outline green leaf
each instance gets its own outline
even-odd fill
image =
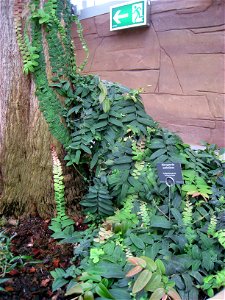
[[[82,98],[86,97],[89,93],[90,92],[89,88],[83,87],[81,95],[81,99]]]
[[[148,270],[143,270],[138,276],[135,282],[133,287],[132,292],[133,293],[135,294],[144,289],[147,284],[151,278],[153,273]]]
[[[142,251],[145,247],[145,245],[143,241],[136,235],[132,233],[131,232],[130,236],[129,236],[132,242],[138,249],[142,249]]]
[[[163,216],[159,216],[155,215],[151,217],[151,227],[160,228],[166,229],[170,229],[171,227],[171,222]]]
[[[118,299],[125,300],[131,300],[131,298],[130,294],[127,290],[127,289],[118,288],[114,288],[110,290],[110,292],[116,300],[120,300]]]
[[[98,85],[99,89],[100,87],[101,92],[99,96],[99,102],[102,104],[106,97],[107,93],[107,89],[103,82],[101,80]]]
[[[149,299],[150,300],[161,300],[164,295],[165,295],[165,291],[164,288],[157,288],[159,289],[155,290]]]
[[[153,138],[151,141],[151,142],[149,146],[150,149],[158,149],[165,148],[166,146],[162,139]]]
[[[192,277],[196,279],[198,284],[202,284],[203,280],[203,276],[197,271],[193,271],[189,273]]]
[[[182,275],[174,274],[172,278],[172,279],[175,283],[177,288],[179,288],[179,290],[183,290],[185,289],[185,285],[183,280],[181,276]]]
[[[93,156],[91,161],[90,164],[90,168],[93,169],[97,163],[98,161],[99,155],[97,151]]]
[[[64,220],[61,222],[62,228],[64,228],[70,225],[72,225],[76,223],[71,219],[67,218],[69,219]]]
[[[55,279],[61,278],[67,273],[61,268],[56,268],[55,270],[50,272],[50,273],[53,277]]]
[[[75,106],[69,110],[66,115],[68,118],[72,113],[76,112],[74,113],[78,113],[78,112],[81,107],[82,106]]]
[[[70,87],[70,82],[68,80],[63,86],[64,90],[66,90],[67,91]]]
[[[95,129],[99,129],[104,127],[108,125],[108,122],[106,121],[102,121],[97,123],[92,127]]]
[[[106,287],[100,282],[96,287],[95,290],[98,295],[105,298],[110,299],[115,299]]]
[[[162,278],[162,276],[160,274],[154,273],[153,274],[150,281],[148,283],[145,288],[146,291],[149,291],[154,292],[156,289],[161,288],[163,287]]]
[[[182,277],[183,277],[186,288],[186,291],[190,291],[191,290],[193,286],[193,282],[191,277],[188,273],[184,273],[183,275],[182,273]]]
[[[150,257],[154,260],[160,250],[161,248],[162,250],[161,243],[157,242],[147,248],[145,252],[145,255]]]
[[[194,194],[192,193],[198,192],[198,190],[196,186],[192,184],[185,184],[182,186],[182,190],[189,193]]]
[[[128,156],[125,156],[118,158],[114,160],[114,163],[117,164],[125,164],[133,162],[132,161],[132,157]]]
[[[125,273],[122,271],[122,267],[121,266],[114,263],[106,262],[102,261],[101,263],[101,261],[93,267],[89,267],[91,268],[87,270],[86,271],[91,274],[96,274],[106,278],[123,278],[125,277]]]
[[[183,225],[182,216],[182,215],[179,210],[175,208],[171,208],[171,212],[173,216],[177,222],[178,225],[181,226]]]
[[[167,152],[167,149],[165,148],[161,149],[159,149],[153,153],[150,157],[151,160],[155,160],[157,158],[161,156]]]
[[[199,290],[197,288],[193,287],[192,286],[191,292],[190,290],[188,297],[189,295],[189,299],[199,299]],[[213,296],[212,294],[211,298]]]
[[[151,271],[154,272],[157,268],[157,266],[155,262],[150,258],[145,256],[141,256],[140,258],[144,259],[144,260],[146,263],[146,268]]]
[[[91,155],[92,153],[90,149],[85,145],[83,144],[81,144],[80,148],[85,152]]]
[[[193,259],[201,259],[201,252],[199,247],[197,246],[199,245],[193,245],[191,251],[192,249],[192,255]]]
[[[202,254],[202,267],[206,269],[208,271],[212,271],[214,268],[214,261],[212,260],[212,256],[210,252],[206,251],[203,251]]]
[[[83,292],[83,290],[81,284],[76,284],[76,285],[69,289],[65,294],[65,296],[69,296],[75,294],[82,294]]]
[[[105,98],[105,100],[103,102],[102,107],[103,105],[103,110],[105,113],[109,112],[111,105],[110,99],[109,98]]]
[[[109,122],[113,124],[114,125],[118,126],[119,127],[123,127],[123,123],[117,119],[115,118],[111,118],[113,117],[109,118]]]
[[[56,291],[63,286],[68,283],[68,280],[61,278],[57,278],[57,279],[53,281],[52,287],[52,291],[54,292]]]
[[[150,126],[148,127],[154,126],[154,121],[152,119],[148,118],[147,119],[147,114],[145,118],[137,117],[137,121],[142,124],[146,126]]]
[[[155,262],[156,266],[157,264],[157,269],[160,271],[161,275],[165,274],[166,272],[165,266],[164,266],[163,262],[159,259],[158,258]]]

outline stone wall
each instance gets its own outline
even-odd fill
[[[224,11],[225,0],[160,0],[152,2],[150,15],[151,23],[149,28],[128,29],[110,32],[109,14],[100,15],[82,21],[86,40],[90,51],[90,58],[84,72],[99,74],[102,79],[118,82],[135,89],[141,87],[145,90],[142,95],[146,110],[149,114],[163,126],[169,128],[180,135],[185,142],[200,145],[202,140],[225,147],[225,118],[224,41],[225,22]],[[77,49],[77,59],[80,64],[85,57],[74,28],[73,35]]]

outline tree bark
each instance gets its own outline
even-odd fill
[[[48,217],[53,215],[54,207],[54,197],[52,179],[52,166],[50,148],[51,143],[57,144],[48,131],[48,126],[38,108],[38,102],[35,96],[35,86],[30,76],[25,76],[22,70],[23,68],[13,26],[13,14],[14,0],[0,0],[0,42],[1,46],[0,51],[0,214],[18,216],[22,214],[30,214],[37,211],[43,217]],[[70,201],[79,198],[81,188],[79,179],[76,188],[72,187],[72,191],[67,191],[70,195]],[[70,176],[70,187],[74,176]]]

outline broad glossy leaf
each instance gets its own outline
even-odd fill
[[[130,257],[126,260],[129,260],[127,261],[134,265],[143,267],[144,269],[146,266],[147,265],[145,260],[141,258],[137,257]]]
[[[98,295],[105,298],[110,299],[115,299],[111,294],[107,288],[100,282],[96,287],[95,290]]]
[[[161,149],[160,149],[154,152],[150,157],[150,159],[154,161],[155,159],[161,156],[167,152],[167,149],[165,148]]]
[[[174,274],[172,278],[176,285],[176,287],[180,289],[181,290],[185,289],[185,285],[183,280],[181,276],[182,275]]]
[[[105,100],[107,93],[107,89],[105,84],[101,81],[99,81],[98,87],[100,88],[101,92],[99,96],[99,102],[102,103],[103,103],[104,99]]]
[[[128,292],[126,287],[125,289],[119,288],[114,288],[108,291],[110,291],[110,292],[116,300],[131,300],[131,296],[129,290]]]
[[[117,119],[112,117],[110,119],[109,117],[109,122],[113,124],[114,125],[118,126],[119,127],[123,127],[123,123]]]
[[[130,270],[126,275],[126,277],[132,277],[137,274],[144,269],[142,267],[138,265],[138,266],[135,267]]]
[[[139,291],[143,290],[151,278],[152,274],[153,273],[148,270],[143,270],[139,275],[136,280],[133,287],[132,291],[134,294],[139,292]]]
[[[90,147],[89,149],[86,145],[82,144],[81,144],[80,148],[85,152],[89,154],[93,154],[92,153],[90,149]]]
[[[109,98],[105,98],[105,99],[102,104],[103,108],[103,110],[105,113],[109,111],[110,109],[111,104]]]
[[[63,278],[57,278],[57,279],[53,281],[52,288],[53,293],[55,291],[56,291],[63,286],[68,283],[68,280],[67,280]]]
[[[94,268],[90,267],[91,268],[86,270],[86,271],[91,274],[97,274],[103,277],[108,278],[123,278],[125,277],[125,273],[122,271],[122,267],[121,266],[114,263],[106,262],[102,261],[97,264],[95,264]]]
[[[172,288],[167,292],[167,296],[168,295],[174,300],[182,300],[180,296],[176,291],[176,290]]]
[[[165,267],[163,263],[160,259],[157,259],[155,262],[155,263],[157,266],[157,267],[162,275],[166,273],[166,271]]]
[[[189,273],[192,277],[196,279],[198,284],[202,284],[203,280],[203,276],[197,271],[193,271]]]
[[[158,149],[165,148],[166,146],[162,139],[159,139],[153,138],[151,141],[149,148],[152,149]]]
[[[171,223],[167,218],[163,216],[159,216],[155,215],[156,216],[152,216],[151,221],[151,227],[160,228],[166,229],[170,229],[171,227]]]
[[[193,285],[194,285],[191,277],[188,273],[184,273],[183,275],[182,273],[182,277],[183,277],[186,288],[186,291],[190,291],[192,289]]]
[[[132,233],[131,232],[130,236],[129,236],[134,245],[139,249],[142,249],[142,251],[145,247],[145,245],[143,241],[136,235]]]
[[[80,284],[76,284],[76,285],[67,290],[67,293],[66,291],[65,296],[69,296],[75,294],[79,294],[83,293],[83,290],[81,285]]]
[[[145,260],[146,264],[146,268],[153,272],[157,269],[157,266],[155,262],[149,257],[143,256],[139,257],[144,260]]]
[[[148,291],[154,292],[156,289],[161,288],[163,287],[162,278],[163,277],[159,274],[155,273],[153,273],[151,278],[147,285],[146,284],[145,290]]]
[[[150,300],[161,300],[164,295],[165,295],[165,291],[164,288],[159,288],[155,290],[149,299]]]

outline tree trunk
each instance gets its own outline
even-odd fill
[[[1,46],[0,51],[0,197],[0,214],[18,216],[22,214],[30,214],[37,211],[43,217],[48,217],[52,215],[54,210],[54,197],[52,179],[52,166],[50,148],[51,143],[57,144],[48,131],[48,127],[43,117],[38,108],[38,102],[35,96],[35,89],[34,84],[30,76],[25,76],[22,71],[22,63],[13,26],[13,14],[14,0],[0,0],[0,42]],[[71,201],[80,196],[80,189],[79,181],[77,187],[72,186],[72,192],[69,190]]]

